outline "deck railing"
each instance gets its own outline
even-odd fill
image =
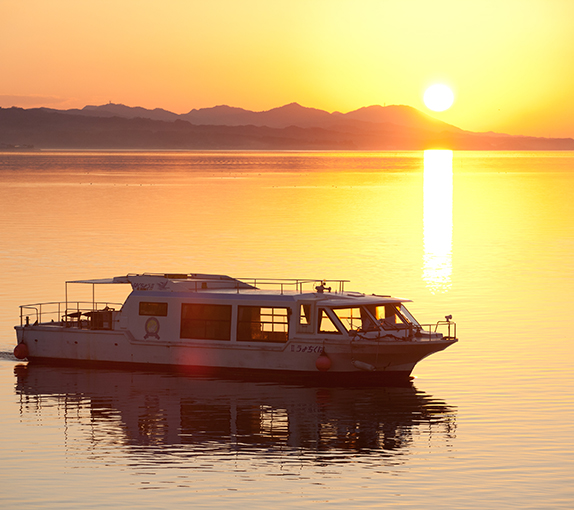
[[[439,321],[433,324],[421,324],[422,332],[429,335],[435,333],[442,333],[444,338],[456,338],[456,323],[449,320]]]
[[[78,323],[82,316],[88,313],[114,309],[119,310],[123,304],[107,302],[79,301],[69,302],[48,302],[24,305],[20,305],[20,325],[22,326],[37,323],[59,323],[68,324]]]

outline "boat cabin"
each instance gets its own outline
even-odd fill
[[[66,302],[56,304],[57,310],[48,311],[46,304],[21,306],[21,321],[29,324],[30,320],[45,324],[48,315],[52,315],[50,325],[90,330],[127,330],[134,341],[170,343],[195,342],[235,342],[243,344],[284,344],[294,337],[352,338],[359,337],[369,338],[385,336],[390,339],[410,337],[423,328],[403,305],[410,300],[377,295],[368,295],[344,290],[345,281],[237,279],[222,275],[192,274],[135,274],[104,280],[81,280],[66,282]],[[97,302],[95,298],[95,286],[107,284],[131,284],[132,291],[123,304]],[[93,303],[68,301],[68,284],[92,284]]]

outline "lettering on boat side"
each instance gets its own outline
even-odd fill
[[[139,283],[135,282],[137,283],[133,283],[133,289],[135,290],[142,291],[153,290],[154,286],[154,283]]]
[[[160,339],[158,332],[159,332],[160,326],[158,319],[154,317],[151,317],[146,321],[145,326],[146,334],[143,339],[146,339],[152,337],[157,338],[155,339]]]
[[[295,344],[291,345],[291,352],[304,353],[321,353],[323,349],[322,345],[317,346],[313,345],[308,345]]]

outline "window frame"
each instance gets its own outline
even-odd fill
[[[292,309],[286,306],[237,305],[236,341],[241,342],[288,343],[290,336],[290,325],[292,313]]]
[[[325,307],[319,307],[317,310],[317,334],[325,334],[342,335],[347,333],[346,329],[341,325],[339,320],[337,316],[333,312],[334,319],[329,312],[332,312],[331,308]],[[336,329],[336,331],[325,331],[321,329],[321,327],[323,316],[323,312],[326,317]]]
[[[233,313],[232,304],[196,303],[188,303],[181,303],[180,332],[180,338],[184,339],[195,340],[226,341],[231,341],[231,337]],[[220,317],[212,317],[207,315],[205,308],[210,309],[212,313],[217,310],[220,312],[224,311],[227,312]],[[194,311],[199,317],[190,317],[185,315],[193,315],[193,307],[199,307]],[[204,333],[199,335],[196,332],[202,328]],[[205,307],[202,311],[200,307]]]
[[[378,329],[376,320],[366,305],[356,305],[354,306],[341,306],[331,307],[330,309],[337,318],[347,333],[351,331],[358,331],[362,332],[375,331]],[[340,310],[347,310],[351,311],[351,315],[347,317],[337,312]],[[362,324],[366,321],[370,327],[364,328]],[[353,315],[352,310],[358,310],[358,315]],[[356,323],[360,323],[360,326],[356,327]],[[347,327],[347,323],[349,323],[349,327]]]
[[[140,301],[138,309],[139,316],[147,316],[168,317],[168,302],[164,302]],[[142,311],[142,308],[146,309],[146,305],[151,308],[153,306],[157,307],[156,310]]]

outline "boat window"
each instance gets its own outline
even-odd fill
[[[227,340],[231,339],[231,305],[198,304],[182,303],[180,338],[194,339]]]
[[[299,303],[299,316],[297,325],[297,333],[302,334],[314,334],[313,303]]]
[[[299,324],[302,325],[307,326],[311,324],[311,304],[301,304],[300,307],[300,317]]]
[[[417,321],[414,318],[402,304],[395,304],[391,303],[391,304],[368,306],[369,310],[381,324],[384,329],[402,329],[407,327],[410,325],[418,325]]]
[[[168,316],[168,303],[156,302],[139,302],[139,316]]]
[[[325,309],[320,309],[319,320],[318,331],[319,333],[342,334],[335,325],[332,320],[328,315]]]
[[[288,338],[288,333],[290,309],[281,307],[238,306],[237,341],[285,342],[287,342]]]
[[[399,309],[401,315],[408,324],[419,325],[418,321],[415,319],[405,306],[401,302]]]
[[[333,310],[343,325],[348,330],[354,330],[367,331],[376,329],[375,323],[374,323],[366,308],[360,307],[354,307],[350,308],[335,308]]]

